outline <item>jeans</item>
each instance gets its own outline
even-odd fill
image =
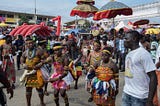
[[[124,53],[119,52],[119,69],[122,71],[126,70],[125,69],[125,60],[126,54]]]
[[[148,98],[144,99],[140,99],[127,94],[123,92],[122,97],[122,105],[120,106],[145,106],[147,99]]]

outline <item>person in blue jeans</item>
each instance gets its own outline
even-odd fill
[[[127,48],[129,48],[131,50],[127,55],[125,61],[125,84],[123,89],[122,100],[122,106],[154,106],[153,103],[153,98],[155,94],[157,86],[157,79],[155,71],[156,69],[155,65],[152,60],[151,55],[144,47],[139,46],[139,42],[141,38],[141,35],[136,31],[129,31],[125,36],[124,46]]]

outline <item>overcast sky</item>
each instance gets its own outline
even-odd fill
[[[34,14],[35,2],[36,1],[37,14],[41,14],[57,16],[58,15],[62,16],[62,21],[64,22],[69,21],[75,19],[75,17],[70,17],[70,13],[73,7],[77,6],[76,1],[78,0],[1,0],[0,5],[1,10],[6,10],[19,12],[32,13]],[[116,0],[123,3],[131,7],[137,5],[149,3],[156,1],[160,1],[160,0]],[[110,1],[108,0],[95,0],[95,6],[98,8],[102,7],[104,5]]]

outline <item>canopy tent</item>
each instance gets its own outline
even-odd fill
[[[1,24],[0,22],[0,27],[7,27],[9,25],[5,23],[3,21]]]
[[[149,28],[148,30],[147,28],[145,34],[151,34],[152,35],[153,34],[158,35],[156,34],[160,34],[160,29],[158,28]]]
[[[46,24],[42,23],[38,25],[37,24],[31,25],[23,24],[23,25],[18,27],[14,29],[10,32],[10,35],[15,36],[19,34],[21,34],[23,36],[32,35],[34,32],[36,35],[45,36],[50,36],[52,32],[52,29],[49,27],[44,25]]]

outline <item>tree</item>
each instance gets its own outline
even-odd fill
[[[27,23],[28,25],[29,21],[29,20],[25,14],[20,16],[19,25],[22,25],[23,23]]]

